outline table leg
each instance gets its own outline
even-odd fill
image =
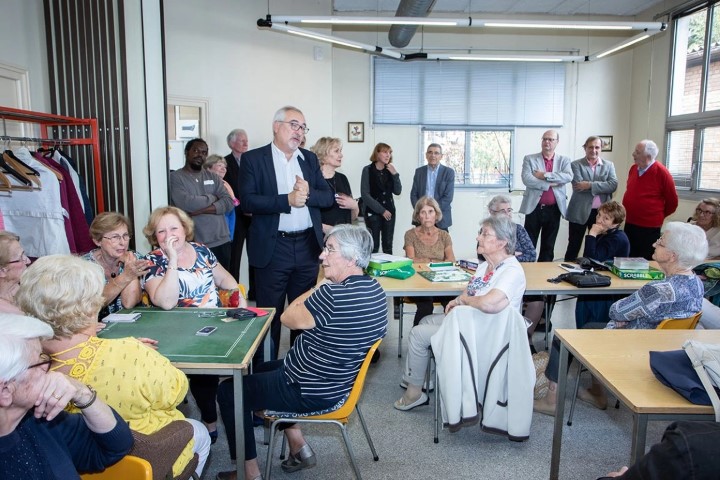
[[[647,429],[648,419],[647,415],[639,414],[635,414],[633,417],[633,431],[631,451],[630,465],[634,464],[639,459],[644,455],[645,449]]]
[[[263,362],[267,362],[271,361],[271,336],[270,329],[268,329],[265,335],[264,342],[264,349]]]
[[[564,343],[561,343],[557,392],[557,399],[552,446],[551,463],[550,480],[557,480],[559,477],[559,469],[563,426],[564,414],[565,398],[567,383],[569,353]]]
[[[233,371],[233,378],[235,406],[234,414],[235,414],[236,453],[236,471],[238,480],[244,480],[244,463],[245,459],[244,454],[244,417],[243,412],[244,408],[243,391],[243,375],[242,370],[237,369]],[[269,346],[266,345],[266,352],[269,352]]]
[[[403,329],[404,307],[404,303],[401,297],[397,297],[399,305],[399,325],[398,348],[398,358],[402,358],[402,350],[401,352],[402,346]],[[390,311],[394,312],[394,308]]]
[[[544,339],[545,345],[545,350],[548,350],[548,341],[550,330],[550,308],[547,295],[543,295],[544,310],[545,320],[545,335]]]

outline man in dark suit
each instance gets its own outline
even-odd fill
[[[426,196],[434,198],[439,204],[442,214],[442,219],[436,226],[446,231],[452,224],[451,204],[453,199],[454,193],[455,171],[451,168],[440,164],[442,157],[442,148],[439,144],[433,143],[427,147],[426,155],[427,165],[416,169],[410,196],[413,209],[419,198]]]
[[[248,238],[248,256],[250,265],[255,267],[256,302],[259,307],[273,307],[277,309],[271,328],[271,337],[274,343],[272,358],[277,359],[281,330],[280,318],[286,301],[291,302],[315,285],[319,269],[319,255],[323,246],[323,238],[320,208],[332,206],[334,199],[333,193],[321,173],[318,160],[314,153],[298,147],[308,130],[302,112],[295,107],[287,106],[277,111],[273,119],[273,141],[265,146],[242,154],[239,173],[240,197],[243,210],[253,215]],[[300,331],[293,331],[291,337],[291,343]],[[262,352],[255,357],[262,358]]]
[[[248,150],[248,137],[246,131],[238,128],[231,131],[227,137],[227,143],[232,152],[224,157],[227,164],[227,171],[225,179],[230,185],[236,198],[240,199],[239,173],[241,155]],[[231,249],[231,255],[229,271],[234,278],[240,280],[240,264],[245,241],[249,228],[252,217],[248,214],[244,213],[241,205],[235,206],[236,220]],[[254,296],[254,275],[252,267],[249,267],[249,290],[248,295],[252,300]]]

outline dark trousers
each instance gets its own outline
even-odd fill
[[[216,397],[217,393],[219,377],[215,375],[196,375],[191,374],[187,376],[189,383],[189,388],[197,404],[201,414],[202,421],[208,424],[217,422],[217,418]]]
[[[661,236],[661,227],[643,227],[626,223],[624,229],[623,229],[627,236],[630,244],[630,257],[642,257],[651,260],[654,251],[653,244]]]
[[[231,242],[229,242],[213,247],[209,247],[209,248],[217,258],[219,263],[227,270],[230,268],[231,248]]]
[[[444,297],[412,297],[411,299],[416,305],[416,313],[415,313],[413,325],[417,326],[423,317],[433,314],[434,302],[439,301],[444,309],[450,301],[456,298],[452,296]]]
[[[312,397],[302,396],[299,384],[288,384],[283,371],[283,359],[261,364],[255,369],[255,373],[246,377],[243,381],[245,460],[250,460],[257,457],[252,416],[254,411],[268,409],[275,411],[305,413],[323,410],[334,405],[338,400],[329,401]],[[232,378],[222,382],[218,389],[218,401],[220,412],[226,432],[231,459],[236,460],[236,447],[234,405],[234,386]]]
[[[383,253],[392,254],[393,239],[395,223],[395,215],[394,213],[390,220],[386,220],[382,215],[378,215],[374,213],[366,213],[365,220],[366,225],[373,239],[373,253],[377,253],[379,251],[380,243],[380,236],[382,231],[382,247]]]
[[[534,210],[525,216],[525,221],[524,226],[533,244],[539,251],[538,262],[554,261],[554,247],[559,229],[561,216],[559,208],[556,204],[545,206],[538,204]],[[540,248],[538,248],[538,239],[540,236]]]
[[[317,282],[320,249],[315,236],[314,230],[311,228],[297,237],[281,237],[279,233],[270,263],[264,268],[255,267],[256,303],[258,307],[270,307],[275,308],[276,312],[271,325],[271,337],[273,344],[271,355],[271,359],[277,359],[281,332],[281,325],[280,318],[284,310],[286,299],[289,303],[314,286]],[[255,356],[256,359],[263,360],[264,347],[261,343]],[[291,342],[298,334],[302,331],[292,331],[291,336]]]
[[[588,218],[585,224],[580,224],[572,222],[569,222],[569,232],[568,245],[564,259],[567,261],[573,262],[578,258],[581,246],[585,235],[588,230],[596,221],[597,213],[597,209],[592,209]]]
[[[240,265],[244,246],[249,230],[252,218],[251,216],[244,215],[240,209],[236,207],[236,221],[231,248],[230,267],[229,272],[236,280],[240,281]],[[248,265],[248,273],[249,283],[248,296],[250,296],[250,292],[254,292],[254,267]]]

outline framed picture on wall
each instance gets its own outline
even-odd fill
[[[348,142],[364,142],[364,122],[348,122]]]
[[[613,136],[599,136],[600,140],[601,138],[602,146],[601,151],[604,152],[610,152],[612,151],[613,143]]]

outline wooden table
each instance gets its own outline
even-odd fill
[[[561,341],[559,372],[567,372],[568,353],[572,353],[587,369],[633,413],[633,432],[630,465],[645,454],[647,422],[651,420],[714,420],[714,409],[710,406],[695,405],[655,379],[649,365],[649,351],[680,350],[685,340],[693,339],[709,343],[720,343],[720,330],[586,330],[560,329],[554,333]],[[567,374],[560,374],[554,428],[550,476],[552,480],[559,478],[559,470]]]
[[[633,280],[621,279],[609,272],[601,272],[611,278],[611,285],[607,287],[584,288],[580,289],[564,282],[556,283],[546,281],[568,271],[560,267],[560,262],[533,262],[531,263],[521,263],[526,275],[526,295],[581,295],[626,294],[632,293],[648,282],[644,280]],[[390,318],[392,318],[393,306],[393,298],[398,297],[447,296],[458,295],[465,290],[468,282],[431,282],[417,273],[408,279],[402,280],[385,277],[377,277],[387,296]],[[398,357],[401,357],[403,325],[403,308],[401,303],[400,310],[398,345]],[[426,264],[413,264],[416,271],[430,270]],[[546,319],[550,313],[546,311]]]
[[[125,313],[138,312],[142,315],[135,323],[111,323],[99,333],[100,338],[146,337],[159,340],[158,351],[169,359],[175,367],[188,374],[196,374],[232,376],[234,381],[236,447],[237,458],[236,464],[238,479],[244,479],[244,426],[243,403],[243,376],[247,374],[254,355],[261,341],[265,341],[265,360],[269,360],[271,336],[267,335],[275,310],[268,307],[268,315],[229,323],[222,322],[226,309],[177,308],[167,311],[154,308],[134,308],[120,311]],[[214,326],[218,329],[209,336],[196,336],[195,332],[205,326]]]

